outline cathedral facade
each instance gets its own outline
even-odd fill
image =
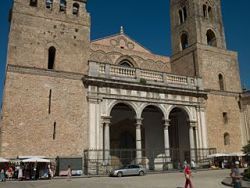
[[[36,156],[45,156],[53,159],[58,156],[73,157],[83,157],[86,152],[91,159],[99,157],[108,163],[115,161],[124,162],[122,154],[118,155],[115,151],[126,151],[131,153],[129,162],[143,163],[152,159],[154,153],[153,164],[163,157],[166,162],[205,159],[211,152],[226,153],[238,153],[250,137],[246,132],[246,123],[242,119],[244,115],[241,109],[241,88],[237,53],[227,50],[223,25],[220,0],[171,0],[170,4],[172,43],[173,54],[169,57],[154,54],[125,34],[122,27],[119,34],[92,41],[90,39],[90,16],[86,9],[87,0],[69,0],[65,1],[53,0],[14,0],[12,11],[3,102],[1,126],[0,156],[12,158],[23,155]]]

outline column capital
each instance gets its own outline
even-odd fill
[[[163,119],[164,123],[164,128],[167,129],[168,129],[168,128],[170,125],[171,120],[169,119]]]
[[[102,120],[105,125],[109,125],[111,122],[111,118],[113,117],[109,116],[102,116]]]
[[[143,118],[136,118],[136,126],[141,126],[142,124]]]
[[[197,122],[195,121],[189,121],[188,123],[190,124],[190,128],[197,128]]]

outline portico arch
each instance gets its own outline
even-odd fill
[[[168,118],[170,122],[169,123],[169,129],[168,127],[169,133],[169,142],[171,150],[171,158],[174,163],[178,164],[179,162],[183,163],[183,161],[190,161],[191,159],[191,149],[194,149],[194,136],[193,127],[190,126],[190,116],[191,114],[186,111],[184,107],[175,107],[170,110]]]
[[[141,131],[142,137],[142,147],[145,151],[143,156],[148,160],[148,168],[151,169],[156,169],[157,167],[156,161],[160,158],[165,154],[164,135],[164,122],[165,116],[164,118],[164,113],[158,105],[145,105],[141,112],[142,122],[142,127]]]
[[[115,102],[112,107],[110,113],[111,120],[110,123],[110,148],[111,164],[115,166],[118,166],[133,163],[134,160],[135,162],[136,154],[136,128],[135,121],[136,113],[132,106],[125,102]]]
[[[115,100],[109,103],[111,104],[108,105],[107,114],[109,116],[111,116],[111,112],[114,107],[118,104],[122,104],[126,105],[132,110],[135,112],[135,117],[139,117],[138,114],[138,108],[136,104],[132,102],[128,101],[125,101]]]

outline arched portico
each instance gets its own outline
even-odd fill
[[[194,158],[195,143],[196,142],[194,133],[196,132],[194,130],[196,122],[194,121],[190,121],[190,118],[191,114],[190,114],[182,107],[183,108],[177,107],[175,107],[170,110],[168,120],[169,118],[169,125],[168,129],[169,133],[169,145],[171,149],[171,157],[172,161],[177,163],[180,162],[186,161],[190,161]]]
[[[164,114],[162,110],[157,106],[159,105],[146,105],[142,111],[141,116],[143,120],[142,123],[142,146],[144,150],[145,151],[143,156],[148,160],[148,167],[149,169],[153,169],[158,168],[155,166],[155,162],[159,156],[163,155],[165,153],[164,136]]]
[[[110,120],[109,125],[105,125],[104,129],[105,135],[104,134],[105,139],[104,146],[107,151],[107,153],[109,149],[110,151],[106,156],[108,159],[110,154],[112,160],[110,161],[113,165],[117,165],[119,166],[123,164],[127,164],[132,162],[135,160],[136,156],[136,140],[137,142],[136,135],[136,127],[135,123],[136,113],[132,106],[126,103],[120,102],[115,102],[111,109],[109,118]]]

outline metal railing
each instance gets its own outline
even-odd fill
[[[158,171],[173,170],[182,168],[185,161],[190,162],[192,159],[199,168],[204,168],[209,166],[209,162],[208,155],[216,153],[216,148],[202,149],[204,148],[198,149],[192,149],[188,150],[175,148],[165,149],[146,150],[126,149],[97,150],[84,150],[84,170],[86,174],[107,174],[111,169],[115,169],[125,165],[134,164],[138,164],[144,166],[147,170]],[[136,157],[139,151],[142,157]]]

